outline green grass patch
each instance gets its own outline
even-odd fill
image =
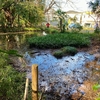
[[[56,34],[51,34],[44,36],[34,37],[28,38],[28,42],[31,48],[33,47],[38,48],[44,49],[51,48],[61,48],[65,46],[81,47],[82,47],[91,45],[90,44],[90,40],[89,35],[85,34],[73,34],[69,33],[71,34],[63,33],[62,34],[60,33]]]

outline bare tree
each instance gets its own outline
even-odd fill
[[[51,0],[51,2],[47,5],[49,6],[45,6],[45,8],[44,13],[48,12],[56,3],[55,0]]]
[[[93,0],[95,1],[90,1],[89,4],[89,6],[94,14],[95,14],[97,18],[95,22],[96,22],[96,27],[95,31],[98,33],[100,29],[99,30],[100,24],[100,0]]]
[[[62,3],[66,5],[68,4],[69,5],[74,9],[76,7],[74,2],[72,1],[74,0],[61,0],[63,1],[55,0],[49,0],[47,1],[45,0],[45,6],[44,13],[46,13],[52,8],[55,6],[56,8],[61,9],[61,5]]]

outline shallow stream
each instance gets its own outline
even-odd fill
[[[85,52],[79,52],[74,56],[68,56],[61,58],[63,59],[59,59],[55,58],[51,53],[35,52],[37,53],[31,54],[31,56],[27,53],[25,54],[25,58],[26,58],[28,62],[29,60],[28,64],[31,66],[33,64],[38,64],[39,70],[40,72],[47,71],[51,72],[52,76],[54,74],[69,74],[73,71],[81,68],[84,68],[85,63],[91,61],[95,59],[95,58],[94,56],[89,54]]]
[[[49,92],[53,90],[53,92],[57,92],[57,93],[69,96],[73,94],[73,93],[77,93],[78,89],[84,82],[85,81],[91,77],[91,70],[85,67],[85,65],[86,63],[94,60],[95,58],[94,56],[88,53],[84,52],[78,52],[76,55],[72,56],[66,56],[61,59],[58,59],[54,57],[51,53],[52,52],[46,51],[34,51],[30,52],[30,56],[27,51],[24,58],[27,59],[29,65],[31,66],[33,64],[38,64],[39,74],[39,89],[41,89],[41,87],[44,87],[46,92],[50,91]],[[27,76],[29,78],[31,78],[31,73],[28,73]],[[71,100],[67,96],[65,100]],[[84,93],[84,91],[79,91],[82,93]]]

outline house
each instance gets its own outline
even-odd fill
[[[94,28],[95,24],[96,24],[95,19],[96,21],[96,16],[89,11],[81,12],[79,12],[74,10],[70,10],[65,13],[70,16],[72,18],[76,17],[77,18],[77,22],[81,24],[83,27],[88,28]],[[56,25],[58,24],[57,20],[55,20],[55,18],[58,19],[57,16],[56,14],[55,16],[55,10],[54,9],[50,9],[45,15],[45,20],[50,23],[52,24],[52,23]],[[71,20],[70,24],[72,22],[73,23]]]
[[[76,17],[77,19],[78,24],[79,23],[84,27],[90,28],[94,28],[96,17],[96,16],[92,14],[92,13],[87,11],[85,12],[80,12],[72,10],[65,12],[72,18]]]

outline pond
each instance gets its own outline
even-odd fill
[[[79,68],[83,68],[86,62],[88,62],[94,60],[95,57],[94,56],[89,54],[85,52],[79,52],[74,56],[68,56],[61,58],[63,59],[58,59],[53,56],[50,52],[48,53],[38,52],[30,56],[26,51],[25,57],[29,63],[30,67],[32,64],[38,64],[39,68],[39,71],[46,71],[50,69],[56,70],[54,72],[52,71],[51,70],[52,74],[56,74],[60,73],[58,74],[65,73],[64,74],[68,73],[67,74],[71,73],[71,71],[76,70]],[[60,69],[63,69],[64,69],[64,72],[63,71],[63,70],[61,72]]]
[[[90,79],[92,72],[92,68],[89,68],[85,67],[86,63],[93,61],[94,61],[95,57],[95,56],[90,54],[86,52],[78,52],[76,55],[72,56],[66,56],[61,59],[59,59],[55,58],[52,54],[52,50],[38,50],[36,49],[32,50],[28,50],[26,43],[25,45],[25,40],[27,36],[31,36],[33,35],[18,34],[14,34],[10,35],[7,34],[0,36],[0,49],[2,46],[2,49],[14,49],[21,50],[21,53],[22,51],[27,62],[27,65],[31,66],[33,64],[38,64],[39,74],[39,90],[43,89],[40,87],[44,87],[46,92],[50,92],[54,93],[54,97],[56,92],[57,93],[60,95],[60,99],[57,100],[63,100],[61,95],[65,96],[66,97],[65,100],[72,100],[68,98],[73,94],[79,92],[82,94],[83,94],[86,92],[82,90],[78,91],[79,87],[81,87],[84,83],[86,81]],[[31,72],[27,72],[27,77],[31,79]],[[46,99],[49,100],[54,100],[52,99]],[[26,51],[27,51],[25,54],[23,53]],[[97,66],[100,66],[100,63],[98,63],[99,65]],[[93,65],[94,64],[90,65],[93,66]],[[18,66],[18,61],[17,64]],[[58,94],[57,96],[59,97]],[[52,94],[51,96],[53,96]],[[23,50],[24,49],[26,50]]]
[[[0,49],[7,49],[5,50],[14,49],[21,49],[19,48],[23,49],[23,47],[27,46],[27,45],[26,41],[27,37],[31,37],[37,34],[38,35],[40,35],[40,33],[36,34],[38,33],[30,32],[25,33],[27,32],[12,32],[10,33],[0,33]]]
[[[38,64],[39,74],[39,89],[41,89],[41,87],[44,87],[46,92],[50,91],[49,92],[51,91],[59,93],[60,95],[64,94],[65,95],[67,94],[68,97],[65,98],[68,98],[64,100],[70,100],[72,99],[67,99],[74,93],[78,93],[76,92],[84,93],[84,91],[78,91],[78,88],[87,80],[91,77],[91,73],[92,73],[91,69],[85,67],[85,64],[94,60],[95,59],[94,55],[92,55],[86,52],[78,52],[76,55],[72,56],[66,56],[61,59],[58,59],[54,57],[50,51],[42,50],[33,50],[35,51],[30,51],[30,56],[28,52],[26,52],[25,56],[25,60],[26,58],[28,62],[27,62],[30,67],[33,64]],[[31,74],[29,71],[27,74],[27,77],[31,79]]]

